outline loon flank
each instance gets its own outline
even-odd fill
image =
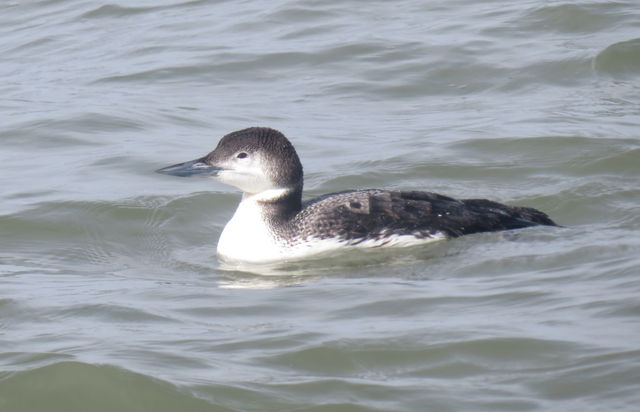
[[[256,263],[306,257],[318,253],[345,247],[407,246],[474,233],[515,229],[539,225],[555,226],[554,222],[544,213],[532,208],[509,206],[483,199],[470,199],[458,200],[431,192],[366,189],[327,194],[307,201],[302,202],[303,169],[294,147],[282,133],[271,128],[253,127],[228,134],[222,138],[215,149],[205,157],[156,170],[157,172],[178,176],[205,175],[242,190],[243,196],[235,213],[222,232],[217,247],[218,255],[223,259]]]

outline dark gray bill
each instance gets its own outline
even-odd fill
[[[202,158],[178,164],[156,170],[157,173],[167,174],[176,176],[185,177],[196,175],[210,176],[214,176],[222,169],[205,163]]]

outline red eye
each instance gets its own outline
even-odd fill
[[[237,158],[242,159],[247,157],[248,155],[248,154],[244,152],[239,152],[241,153],[237,154]]]

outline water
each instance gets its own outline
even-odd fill
[[[640,10],[635,1],[518,2],[461,0],[448,2],[275,1],[97,2],[74,0],[29,1],[0,4],[0,411],[283,411],[638,410],[640,373],[640,236],[640,96]],[[430,190],[457,197],[480,197],[543,209],[564,228],[535,228],[507,234],[482,234],[406,250],[357,252],[286,264],[258,273],[221,266],[215,256],[215,242],[240,198],[235,190],[204,179],[178,179],[152,173],[154,169],[207,154],[223,134],[255,124],[281,129],[294,143],[305,167],[307,196],[353,188],[373,187]]]

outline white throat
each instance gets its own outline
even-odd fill
[[[274,201],[278,199],[291,192],[293,189],[285,188],[275,188],[271,189],[265,190],[255,194],[243,193],[243,201],[251,199],[256,202]]]

